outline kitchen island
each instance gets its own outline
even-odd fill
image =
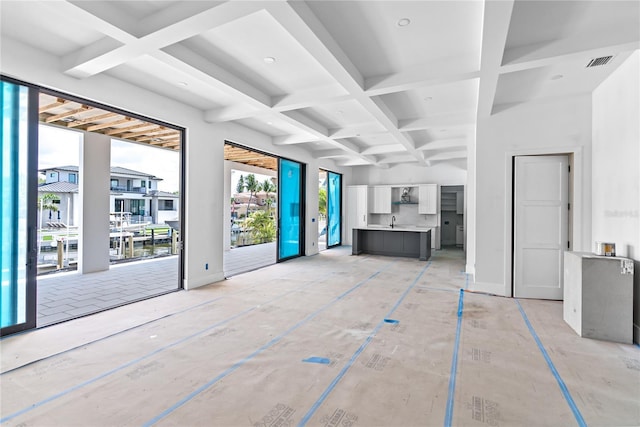
[[[429,259],[431,255],[431,228],[424,228],[413,226],[398,226],[392,227],[388,226],[371,226],[364,228],[354,228],[352,239],[352,255],[359,255],[363,253],[377,255],[394,256],[416,258],[425,261]]]

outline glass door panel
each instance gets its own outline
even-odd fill
[[[302,226],[303,210],[302,195],[303,167],[300,163],[284,159],[279,159],[279,166],[278,171],[279,177],[278,181],[279,189],[278,207],[279,211],[278,218],[279,225],[278,230],[278,261],[302,255]]]
[[[327,216],[327,227],[328,231],[327,242],[327,247],[337,246],[341,244],[341,175],[333,172],[328,172]]]
[[[4,335],[26,329],[35,327],[35,266],[31,251],[34,246],[32,233],[35,217],[29,214],[30,197],[33,193],[30,188],[30,157],[31,147],[35,145],[33,132],[37,142],[37,115],[35,119],[35,127],[29,120],[34,110],[37,114],[37,97],[34,105],[30,105],[34,98],[29,88],[5,81],[0,81],[0,102],[2,106],[2,149],[0,153],[0,162],[2,166],[2,173],[0,177],[0,195],[2,202],[0,206],[0,239],[2,246],[0,253],[1,270],[0,275],[1,284],[0,299],[0,333]]]

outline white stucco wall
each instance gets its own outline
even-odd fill
[[[593,241],[615,242],[617,255],[635,259],[634,292],[634,342],[640,343],[640,162],[640,51],[636,51],[593,92],[593,143],[592,148],[593,160],[592,235]]]
[[[109,173],[110,175],[109,164],[111,145],[109,136],[95,133],[84,133],[80,148],[80,172],[79,197],[82,214],[79,218],[78,243],[78,270],[81,274],[109,270]]]
[[[590,250],[591,243],[591,94],[582,96],[514,105],[478,122],[476,150],[476,174],[475,223],[468,225],[468,233],[475,233],[475,248],[469,248],[468,255],[475,263],[475,282],[470,287],[475,290],[511,296],[512,190],[512,156],[572,153],[574,158],[573,172],[574,186],[572,209],[573,235],[572,244],[573,250]]]

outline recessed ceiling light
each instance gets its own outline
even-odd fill
[[[410,19],[406,18],[402,18],[397,21],[397,26],[402,27],[408,26],[410,23],[411,22]]]
[[[553,76],[549,79],[554,80],[558,80],[563,78],[564,76],[561,74],[557,74]]]
[[[188,86],[188,83],[183,81],[181,81],[177,83],[180,85],[183,86],[187,87],[185,86]]]
[[[265,63],[270,64],[272,64],[276,62],[276,59],[273,57],[264,57],[263,59]]]
[[[70,123],[76,120],[76,118],[72,116],[70,116],[68,117],[62,118],[60,119],[61,121],[66,123]]]
[[[273,125],[273,122],[269,121],[265,122],[269,125]]]

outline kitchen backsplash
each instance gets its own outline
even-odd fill
[[[395,224],[400,225],[433,226],[438,226],[437,219],[437,215],[430,215],[418,214],[418,204],[398,204],[392,206],[392,214],[369,214],[369,223],[372,224],[391,225],[391,216],[395,216]]]

